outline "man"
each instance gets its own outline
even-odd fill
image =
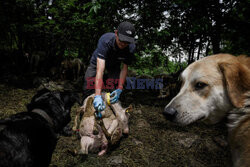
[[[128,66],[130,64],[135,51],[135,42],[134,38],[135,34],[135,28],[131,23],[127,22],[121,22],[115,32],[116,33],[106,33],[102,35],[98,42],[97,48],[93,53],[91,58],[90,63],[85,74],[84,81],[84,95],[85,97],[93,93],[94,93],[94,90],[90,88],[91,83],[95,83],[95,95],[93,105],[101,118],[100,111],[105,110],[105,104],[101,96],[101,94],[105,69],[108,73],[108,81],[117,81],[118,86],[116,88],[111,94],[112,98],[111,103],[117,102],[123,89],[123,85],[127,76]],[[120,67],[122,63],[122,68]],[[111,80],[116,79],[118,80]]]

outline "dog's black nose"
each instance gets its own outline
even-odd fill
[[[164,112],[163,110],[163,114],[166,118],[167,119],[171,121],[174,119],[177,113],[177,110],[171,107],[165,107]]]

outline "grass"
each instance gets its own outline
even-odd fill
[[[132,104],[134,108],[130,118],[130,135],[122,139],[119,145],[110,149],[106,155],[99,157],[95,154],[91,154],[87,156],[73,155],[72,151],[80,147],[78,135],[74,134],[72,137],[66,137],[60,136],[55,150],[52,157],[50,167],[101,167],[105,166],[126,167],[147,167],[159,166],[174,167],[179,166],[183,167],[187,166],[200,167],[225,167],[231,164],[229,146],[222,146],[215,142],[214,138],[217,137],[224,139],[228,133],[224,122],[212,126],[199,123],[184,127],[179,127],[164,119],[161,113],[164,107],[167,103],[169,99],[158,99],[151,93],[137,90],[129,93],[124,91],[122,98],[124,107]],[[25,107],[35,93],[37,89],[28,89],[24,90],[0,84],[0,118],[5,118],[12,114],[26,110]],[[79,106],[75,105],[71,111],[72,120],[70,124],[73,125],[73,121],[76,111]],[[187,145],[187,140],[191,140],[191,144]]]

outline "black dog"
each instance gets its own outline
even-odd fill
[[[70,116],[70,112],[71,108],[75,102],[79,101],[77,94],[75,94],[68,92],[52,92],[46,89],[43,89],[36,94],[32,99],[30,104],[27,105],[28,112],[24,112],[16,114],[5,120],[0,120],[0,167],[45,167],[49,166],[51,159],[52,154],[55,148],[57,141],[57,133],[63,129],[71,120]]]

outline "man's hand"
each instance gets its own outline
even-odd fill
[[[97,95],[94,97],[94,101],[93,104],[96,111],[100,111],[99,112],[104,110],[105,108],[106,107],[104,102],[101,96],[102,95]]]
[[[111,100],[110,101],[112,104],[117,102],[119,98],[121,93],[122,93],[122,90],[121,89],[117,89],[115,90],[110,94]]]

